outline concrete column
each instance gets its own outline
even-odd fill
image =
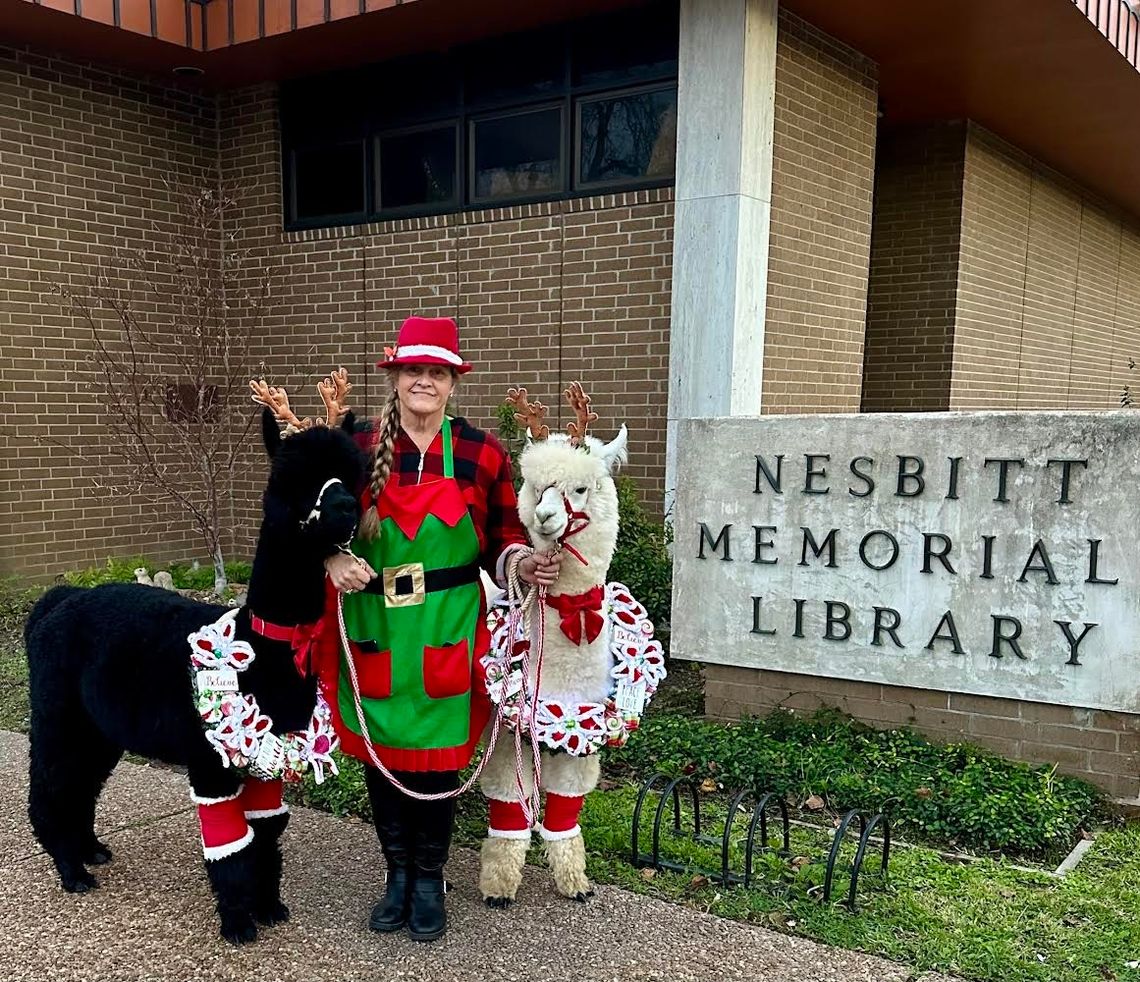
[[[681,0],[677,150],[666,474],[666,508],[672,507],[677,459],[676,421],[683,418],[759,414],[761,401],[770,214],[778,0]]]

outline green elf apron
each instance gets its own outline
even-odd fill
[[[343,612],[350,653],[341,645],[335,714],[351,735],[343,741],[347,750],[367,761],[367,750],[363,746],[346,658],[354,658],[368,737],[387,766],[408,770],[458,769],[465,765],[471,734],[472,662],[482,601],[478,567],[479,541],[454,472],[451,420],[445,417],[441,431],[444,477],[413,485],[386,485],[379,500],[380,534],[371,541],[356,540],[351,548],[378,572],[366,591],[343,596]]]

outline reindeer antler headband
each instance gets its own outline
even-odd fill
[[[550,431],[548,426],[542,423],[547,411],[545,406],[538,402],[530,403],[526,387],[510,388],[507,393],[507,402],[515,406],[516,410],[514,417],[517,422],[529,430],[531,439],[535,441],[545,440],[549,435]]]
[[[253,401],[272,410],[277,420],[285,425],[284,435],[288,436],[315,426],[336,426],[348,411],[346,399],[353,387],[348,380],[346,369],[340,368],[321,380],[317,387],[326,408],[326,417],[313,420],[308,418],[300,419],[291,409],[285,388],[268,385],[263,378],[249,381]]]
[[[571,445],[577,447],[584,447],[589,423],[598,420],[598,414],[592,411],[590,398],[584,391],[582,385],[578,382],[574,382],[564,393],[571,408],[575,411],[576,422],[572,422],[567,425]]]
[[[516,408],[515,420],[529,430],[532,441],[544,440],[550,435],[549,427],[543,423],[547,410],[541,403],[529,401],[526,388],[520,387],[508,390],[507,401]],[[591,408],[591,400],[579,382],[573,382],[564,393],[569,404],[575,413],[576,421],[567,425],[570,445],[576,447],[584,447],[587,431],[590,423],[598,419],[598,415]]]

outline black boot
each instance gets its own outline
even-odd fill
[[[454,817],[455,803],[453,798],[439,801],[415,802],[414,849],[413,875],[408,920],[409,935],[414,941],[429,941],[437,939],[445,933],[446,924],[444,868],[448,858]],[[444,787],[452,785],[459,775],[449,775],[446,780],[440,782]]]
[[[249,824],[254,833],[254,839],[249,847],[253,852],[255,869],[254,892],[254,916],[259,923],[268,926],[287,921],[290,915],[288,907],[283,903],[280,893],[282,874],[282,856],[279,841],[289,821],[290,815],[286,812],[278,815],[250,819]]]
[[[410,830],[405,826],[403,795],[388,782],[379,771],[366,765],[365,774],[374,823],[387,866],[387,873],[385,894],[373,907],[369,919],[370,930],[386,933],[396,931],[404,927],[408,920],[409,888],[410,884],[411,840]]]

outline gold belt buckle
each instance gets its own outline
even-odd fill
[[[386,607],[404,607],[420,605],[426,601],[424,566],[418,563],[383,568],[384,591]]]

